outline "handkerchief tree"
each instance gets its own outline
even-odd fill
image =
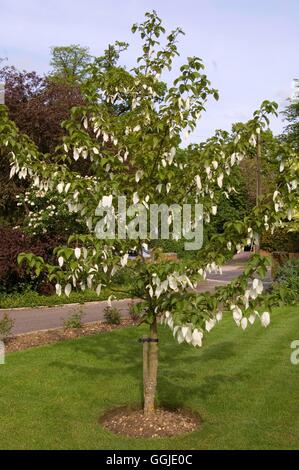
[[[129,71],[118,64],[119,53],[128,46],[120,42],[110,46],[103,57],[96,59],[89,66],[88,79],[84,84],[85,106],[73,108],[71,117],[64,125],[68,133],[55,155],[40,155],[32,142],[20,133],[9,120],[4,106],[0,110],[0,144],[11,155],[11,177],[27,178],[31,180],[31,191],[44,197],[53,193],[60,198],[60,203],[87,228],[81,233],[70,236],[67,246],[56,247],[57,265],[49,265],[41,258],[28,253],[19,256],[20,263],[25,261],[37,276],[44,272],[56,286],[56,292],[69,295],[72,289],[94,289],[99,293],[103,285],[113,285],[113,276],[124,267],[132,276],[129,294],[136,297],[135,309],[142,323],[149,325],[149,338],[143,338],[144,354],[144,411],[147,415],[154,412],[157,381],[158,355],[158,325],[161,321],[169,326],[179,343],[185,342],[197,347],[201,346],[204,334],[212,329],[222,318],[222,312],[231,311],[236,324],[244,329],[258,319],[264,327],[269,324],[271,307],[279,301],[277,294],[262,296],[263,284],[261,280],[267,269],[267,260],[257,254],[252,256],[241,276],[212,293],[199,293],[196,289],[197,283],[213,270],[219,272],[226,259],[253,242],[261,229],[274,230],[286,218],[291,217],[298,198],[296,173],[293,161],[298,157],[287,144],[273,143],[271,151],[277,156],[277,188],[273,194],[261,197],[258,204],[244,220],[233,220],[225,225],[223,232],[212,237],[200,250],[194,251],[191,262],[166,261],[154,249],[150,261],[144,259],[142,247],[150,238],[148,231],[140,231],[135,240],[117,237],[100,238],[98,221],[102,219],[101,210],[114,208],[115,221],[120,223],[116,200],[118,196],[126,196],[127,203],[147,210],[151,204],[202,204],[204,226],[208,225],[216,213],[219,201],[234,191],[234,168],[248,153],[265,151],[262,137],[268,125],[268,116],[276,111],[276,103],[264,102],[248,123],[236,127],[232,134],[218,130],[214,136],[201,145],[190,145],[187,152],[177,152],[183,134],[187,136],[194,130],[209,97],[219,98],[206,76],[201,58],[191,57],[181,66],[179,75],[170,86],[161,80],[162,73],[171,69],[173,60],[178,53],[177,40],[182,31],[178,28],[167,35],[157,14],[153,12],[147,13],[144,23],[133,26],[132,31],[140,34],[143,41],[142,54],[133,70]],[[83,159],[90,160],[90,174],[85,177],[71,170],[70,161]],[[130,260],[127,253],[133,248],[141,254],[136,260]],[[167,219],[171,230],[173,222],[172,213]],[[135,214],[131,215],[131,222],[136,224]],[[166,39],[161,46],[161,37]]]

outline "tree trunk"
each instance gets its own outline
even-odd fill
[[[145,404],[146,398],[146,389],[148,381],[149,367],[149,344],[145,335],[143,338],[143,400]]]
[[[150,326],[150,339],[151,341],[143,343],[143,373],[144,385],[143,383],[144,391],[144,414],[148,416],[155,412],[155,400],[157,384],[158,355],[157,330],[157,322],[155,318],[153,322]]]

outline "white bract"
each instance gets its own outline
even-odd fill
[[[222,172],[217,178],[217,183],[220,188],[222,188],[223,184],[223,180],[224,176]]]
[[[253,290],[259,295],[263,292],[263,283],[260,279],[256,278],[253,281],[252,286]]]
[[[192,335],[192,339],[191,342],[194,347],[198,346],[199,347],[203,346],[202,345],[202,340],[203,336],[202,332],[195,328],[193,331]]]
[[[122,267],[126,266],[126,263],[127,265],[129,255],[127,254],[125,254],[121,259],[121,265]]]
[[[234,320],[238,325],[241,320],[242,318],[242,311],[238,306],[234,305],[232,305],[231,308]]]
[[[205,328],[209,333],[216,324],[216,320],[214,319],[210,319],[205,322]]]
[[[56,283],[55,286],[56,294],[59,296],[61,296],[62,290],[62,286],[60,284]]]
[[[243,317],[241,320],[241,326],[244,331],[247,327],[248,321],[246,317]]]
[[[72,290],[72,286],[69,282],[65,287],[65,294],[68,298]]]
[[[200,190],[202,189],[202,185],[200,176],[198,175],[197,174],[195,178],[196,184],[198,189]]]
[[[262,326],[267,327],[270,323],[270,316],[269,312],[266,311],[262,313],[261,318],[260,316]]]

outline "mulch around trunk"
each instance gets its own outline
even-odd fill
[[[101,418],[100,423],[106,429],[116,434],[123,435],[129,437],[150,438],[169,437],[189,433],[198,428],[200,424],[200,418],[191,412],[182,409],[172,410],[161,408],[156,409],[155,413],[149,417],[145,416],[142,409],[134,409],[127,407],[122,407],[108,412]]]
[[[119,325],[113,325],[102,322],[95,322],[86,324],[81,328],[66,329],[62,327],[58,328],[22,334],[5,339],[5,348],[6,352],[10,352],[19,351],[31,348],[50,344],[83,336],[87,336],[95,334],[109,332],[115,329],[134,325],[134,322],[130,319],[123,319]]]

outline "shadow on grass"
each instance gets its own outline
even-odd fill
[[[208,346],[203,350],[194,351],[187,345],[179,346],[175,343],[171,344],[172,339],[168,337],[168,332],[162,331],[162,344],[166,346],[160,352],[160,363],[158,383],[158,402],[163,406],[183,408],[187,396],[189,401],[196,397],[205,400],[217,392],[218,388],[224,384],[238,382],[246,379],[245,374],[224,374],[204,375],[199,379],[198,372],[199,366],[209,361],[225,361],[236,355],[233,342],[226,341]],[[140,404],[142,400],[142,347],[138,340],[140,336],[140,330],[130,328],[109,334],[91,336],[81,341],[73,341],[68,343],[68,349],[71,348],[73,358],[80,358],[77,364],[75,359],[73,363],[61,361],[50,362],[50,367],[65,368],[75,373],[92,380],[100,377],[108,382],[117,378],[120,384],[128,378],[132,378],[139,383],[139,390]],[[186,371],[188,367],[188,379],[186,382]]]
[[[235,349],[235,344],[232,342],[226,341],[224,341],[219,343],[211,345],[207,347],[201,351],[200,359],[205,362],[211,360],[224,360],[229,359],[236,355]]]
[[[160,377],[158,398],[161,405],[165,406],[170,403],[172,407],[179,408],[184,408],[186,401],[186,397],[190,401],[194,401],[194,399],[198,398],[203,401],[207,400],[212,396],[217,394],[218,388],[224,384],[237,383],[247,379],[248,375],[241,373],[230,375],[219,374],[211,375],[202,377],[200,383],[196,384],[193,382],[186,385],[181,385],[177,383],[173,383],[164,376]],[[171,390],[171,395],[168,394]]]
[[[48,366],[60,369],[66,369],[77,375],[93,380],[99,377],[107,383],[117,378],[120,384],[128,378],[132,378],[139,383],[140,404],[142,399],[142,352],[140,343],[137,341],[141,334],[136,330],[132,335],[132,328],[122,329],[119,335],[120,330],[108,334],[104,334],[90,336],[82,341],[75,340],[68,342],[68,352],[71,350],[74,361],[64,361],[60,360],[52,361]],[[77,363],[75,358],[80,358]]]

